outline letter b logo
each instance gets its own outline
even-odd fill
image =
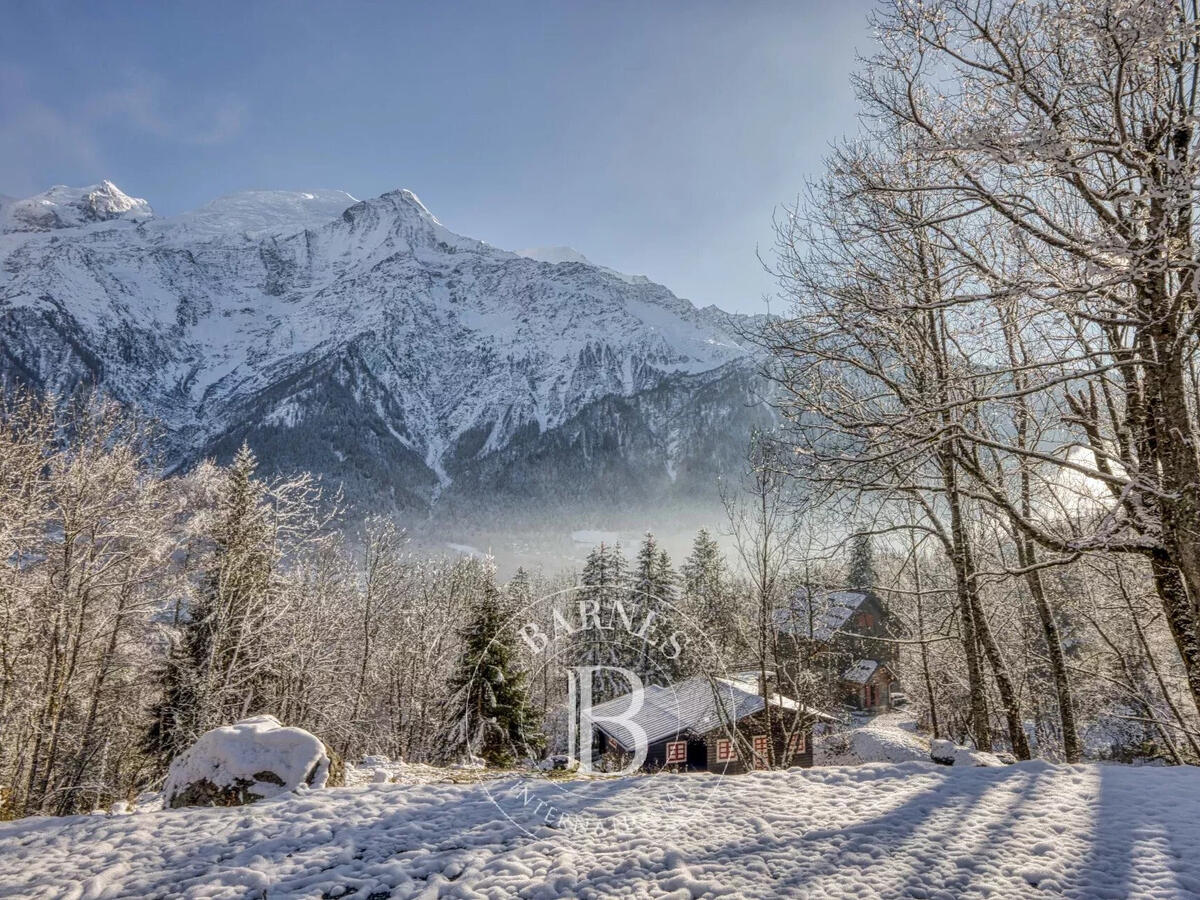
[[[625,750],[633,749],[633,759],[619,771],[604,774],[615,776],[631,774],[639,769],[645,761],[648,750],[647,736],[643,727],[633,720],[644,704],[643,683],[636,673],[625,668],[612,666],[579,666],[568,670],[569,692],[569,720],[568,753],[579,760],[581,774],[597,774],[593,764],[592,751],[595,723],[620,725],[621,743]],[[616,672],[630,684],[632,691],[627,697],[629,706],[615,714],[594,714],[592,699],[593,675],[602,671]]]

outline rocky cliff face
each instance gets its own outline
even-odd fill
[[[222,198],[190,214],[158,219],[147,204],[106,183],[83,189],[57,187],[32,199],[0,201],[0,376],[64,394],[94,384],[163,421],[170,462],[183,467],[206,455],[226,456],[245,439],[271,469],[310,468],[345,486],[348,499],[378,509],[442,518],[522,506],[626,505],[712,495],[712,480],[740,454],[749,426],[764,419],[752,364],[737,331],[748,324],[711,307],[701,310],[641,276],[626,276],[562,251],[510,253],[446,230],[410,191],[398,190],[361,203],[340,192],[253,192]]]

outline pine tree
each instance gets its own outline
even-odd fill
[[[691,552],[681,567],[681,605],[690,622],[704,635],[690,640],[689,669],[710,668],[737,654],[739,649],[736,597],[730,583],[727,564],[716,541],[706,529],[700,529],[694,539]],[[714,649],[719,659],[711,659]]]
[[[267,487],[253,476],[258,463],[249,448],[243,444],[226,474],[219,498],[212,535],[213,551],[196,599],[183,626],[181,639],[173,648],[164,671],[164,697],[156,707],[146,747],[164,764],[202,732],[245,716],[260,703],[266,671],[259,665],[266,611],[272,588],[274,535],[266,499]]]
[[[652,628],[644,639],[630,635],[625,636],[625,665],[633,671],[646,683],[668,684],[676,679],[682,668],[682,658],[671,659],[669,652],[656,647],[664,637],[682,626],[676,605],[678,598],[678,577],[671,566],[669,556],[658,545],[654,534],[647,532],[638,553],[631,584],[625,603],[632,621],[638,629],[650,617]]]
[[[602,542],[589,553],[582,572],[579,600],[586,604],[594,604],[605,626],[614,618],[617,604],[627,602],[628,582],[627,563],[619,544],[611,547]],[[628,641],[630,636],[619,630],[595,627],[595,620],[589,620],[573,635],[568,659],[571,666],[589,666],[628,667],[629,656]],[[597,676],[592,689],[593,703],[600,703],[628,692],[630,686],[623,678],[611,671],[601,671]]]
[[[514,612],[521,612],[533,602],[533,585],[529,574],[523,567],[519,567],[504,589],[510,601],[510,606]]]
[[[510,766],[519,758],[535,755],[542,743],[533,716],[525,672],[519,668],[515,632],[505,627],[508,609],[489,572],[472,619],[462,635],[464,644],[450,686],[453,692],[453,704],[457,717],[450,734],[449,751],[451,756],[478,755],[494,766]]]
[[[847,577],[847,586],[852,589],[859,590],[872,590],[877,582],[874,564],[873,548],[870,534],[859,534],[853,535]]]

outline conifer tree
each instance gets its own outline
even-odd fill
[[[680,674],[683,660],[679,657],[671,658],[671,652],[656,648],[664,637],[681,626],[676,605],[678,598],[678,577],[672,568],[666,551],[660,548],[654,535],[647,532],[638,553],[626,607],[635,626],[640,630],[649,617],[652,630],[648,628],[644,637],[626,635],[626,665],[646,683],[668,684]]]
[[[594,620],[582,622],[582,626],[572,637],[569,659],[571,666],[591,666],[628,667],[630,636],[621,630],[607,628],[616,615],[616,605],[627,603],[628,581],[628,565],[619,545],[610,546],[602,542],[589,552],[581,576],[581,588],[578,599],[585,604],[594,605],[605,627],[597,628]],[[629,684],[619,675],[609,670],[598,673],[592,688],[593,702],[599,703],[628,692]]]
[[[740,624],[738,620],[737,599],[731,584],[727,564],[717,542],[706,529],[700,529],[694,539],[691,552],[681,567],[681,595],[680,604],[695,629],[703,634],[703,639],[690,641],[690,667],[710,668],[744,651],[740,646]],[[715,653],[721,659],[709,659]]]
[[[451,756],[477,755],[494,766],[510,766],[519,758],[535,755],[542,743],[531,707],[526,673],[519,666],[515,631],[505,627],[508,608],[489,571],[471,620],[463,633],[463,648],[450,684],[457,719],[450,730],[449,752]]]
[[[274,535],[267,503],[267,487],[253,476],[258,464],[251,450],[243,444],[226,473],[211,534],[212,554],[196,599],[188,613],[181,639],[172,649],[164,673],[165,689],[163,699],[156,707],[147,746],[164,764],[202,732],[245,716],[261,702],[263,682],[269,676],[260,663],[266,612],[271,593],[274,564]]]
[[[876,584],[876,577],[872,541],[870,535],[860,533],[853,536],[851,543],[847,577],[847,586],[852,589],[859,590],[872,590]]]
[[[524,567],[519,567],[506,586],[505,591],[510,601],[509,606],[515,612],[521,611],[533,601],[533,587],[531,577]]]

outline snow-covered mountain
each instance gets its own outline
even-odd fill
[[[651,282],[645,275],[629,275],[607,267],[597,265],[577,250],[567,246],[542,247],[530,248],[517,251],[519,255],[534,260],[553,264],[572,263],[577,263],[592,267],[630,283],[647,284]]]
[[[339,191],[255,191],[223,197],[193,212],[164,219],[108,181],[88,188],[55,187],[33,198],[0,201],[0,376],[65,394],[94,383],[163,421],[171,460],[181,466],[206,455],[225,456],[246,439],[273,469],[309,468],[345,485],[349,499],[411,513],[508,507],[509,502],[611,504],[619,491],[646,503],[693,495],[738,456],[749,425],[764,416],[739,321],[713,307],[700,309],[641,276],[626,276],[563,253],[548,261],[502,250],[449,231],[406,189],[361,202]]]

